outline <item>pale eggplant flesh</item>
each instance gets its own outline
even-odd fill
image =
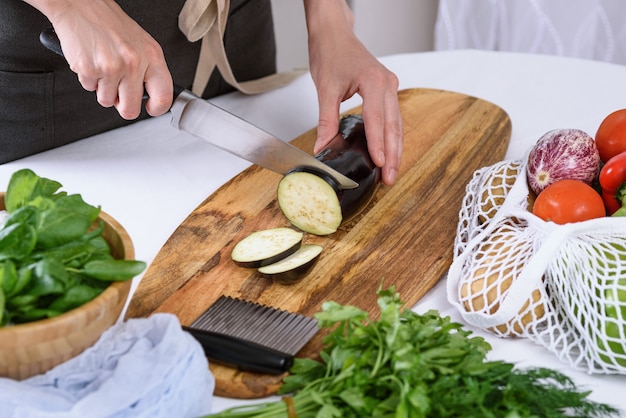
[[[283,177],[278,186],[277,192],[279,205],[284,215],[296,228],[309,233],[322,236],[334,233],[340,225],[343,218],[340,200],[335,188],[321,176],[307,171],[295,171]]]
[[[291,284],[297,282],[302,279],[307,272],[316,264],[322,251],[322,246],[314,244],[304,244],[295,252],[289,256],[275,263],[261,267],[258,270],[263,276],[277,282],[284,284]]]
[[[303,233],[291,228],[280,227],[258,231],[251,234],[239,241],[235,246],[231,252],[231,257],[235,264],[241,267],[254,268],[260,267],[272,264],[287,257],[295,252],[301,247],[303,239]]]
[[[376,192],[381,178],[380,168],[375,165],[369,154],[362,115],[348,115],[341,118],[339,133],[324,149],[314,157],[358,183],[358,187],[354,189],[341,189],[333,178],[310,167],[298,167],[283,177],[278,187],[278,202],[283,213],[292,224],[303,231],[318,235],[329,235],[336,231],[340,225],[355,217],[370,203]],[[330,187],[325,187],[310,176],[299,175],[296,173],[309,173],[323,180]]]

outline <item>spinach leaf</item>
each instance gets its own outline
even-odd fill
[[[43,248],[52,248],[69,242],[78,239],[85,234],[92,222],[88,217],[76,213],[71,209],[59,206],[42,211],[37,226],[37,232],[38,236],[37,243],[38,247]]]
[[[29,295],[41,296],[53,294],[61,294],[65,292],[68,287],[69,276],[62,262],[56,259],[44,258],[33,265],[33,275],[28,290]]]
[[[4,262],[0,262],[0,288],[4,293],[5,295],[10,293],[15,287],[18,281],[18,273],[15,264],[10,260],[5,260]]]
[[[17,279],[13,287],[9,290],[7,286],[6,295],[8,297],[12,297],[15,295],[20,294],[24,288],[29,285],[30,281],[32,277],[32,271],[30,267],[26,266],[17,269]]]
[[[36,243],[37,237],[35,229],[31,225],[24,223],[10,223],[0,230],[0,260],[15,259],[20,259],[29,255],[34,248]]]
[[[34,306],[38,300],[39,296],[31,294],[21,294],[12,297],[6,301],[7,307],[12,308],[16,310],[23,310],[30,306]],[[10,308],[6,313],[11,314]]]
[[[60,315],[62,312],[47,308],[40,308],[32,306],[27,307],[29,308],[23,308],[20,310],[19,315],[14,315],[13,320],[17,323],[22,323],[34,321],[42,319],[51,318]]]
[[[32,170],[26,169],[17,171],[13,174],[9,182],[5,199],[5,208],[10,213],[32,201],[40,197],[52,197],[58,189],[62,186],[59,182],[37,176]]]
[[[91,300],[100,294],[103,289],[97,288],[84,284],[79,284],[70,288],[64,293],[50,304],[49,308],[56,311],[63,312],[76,308]]]
[[[101,280],[110,281],[122,281],[127,280],[141,273],[146,267],[144,262],[132,260],[103,259],[86,262],[82,269],[82,273],[90,277]]]

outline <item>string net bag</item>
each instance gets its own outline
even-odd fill
[[[527,184],[525,163],[521,161],[503,161],[476,171],[467,186],[460,211],[454,247],[454,258],[448,273],[447,288],[448,299],[459,311],[466,322],[501,337],[528,338],[541,345],[574,368],[591,373],[626,374],[626,218],[608,217],[561,225],[545,221],[532,214],[532,197]]]

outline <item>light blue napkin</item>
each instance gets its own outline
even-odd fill
[[[107,330],[95,344],[76,357],[43,374],[20,381],[0,377],[0,417],[39,418],[73,418],[126,417],[175,418],[195,417],[210,413],[215,380],[208,367],[208,363],[201,346],[191,335],[182,330],[176,315],[158,313],[147,318],[133,319],[119,323]]]

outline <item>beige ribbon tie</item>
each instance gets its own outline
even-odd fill
[[[230,0],[187,0],[184,5],[179,15],[179,28],[191,43],[202,39],[200,54],[192,87],[192,91],[197,95],[202,96],[213,70],[217,67],[226,82],[245,94],[256,94],[265,92],[288,84],[305,72],[303,71],[293,71],[274,74],[254,80],[239,83],[235,77],[228,61],[225,50],[223,40],[230,3]]]

